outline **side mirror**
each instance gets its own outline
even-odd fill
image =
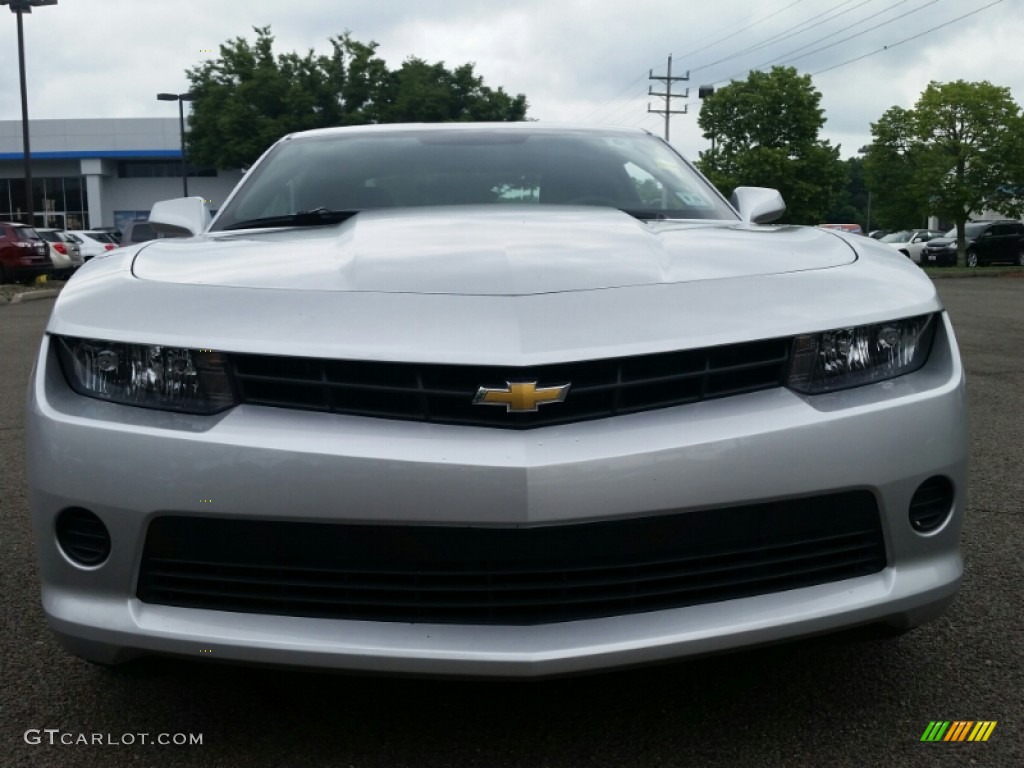
[[[205,231],[211,220],[211,216],[202,197],[188,197],[168,200],[158,202],[153,205],[148,221],[155,231],[160,234],[179,237],[195,236]]]
[[[738,187],[733,191],[730,201],[734,208],[738,211],[745,222],[754,223],[766,223],[776,220],[785,212],[786,206],[780,193],[776,189],[757,187]]]

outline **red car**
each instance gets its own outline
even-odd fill
[[[48,245],[32,227],[23,224],[10,222],[0,222],[0,283],[20,281],[29,282],[38,276],[49,273],[54,268],[50,258]]]

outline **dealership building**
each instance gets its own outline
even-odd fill
[[[146,217],[156,201],[182,196],[181,142],[179,121],[176,117],[55,120],[30,120],[31,168],[35,225],[69,229],[85,229],[114,226],[121,228],[126,221]],[[0,220],[26,222],[24,159],[21,120],[0,121]],[[241,177],[241,171],[189,167],[188,194],[204,197],[213,211],[219,207]]]

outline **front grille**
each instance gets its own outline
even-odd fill
[[[166,516],[154,519],[148,529],[137,593],[144,603],[260,614],[404,622],[529,625],[652,611],[777,592],[871,574],[885,568],[884,546],[875,499],[869,492],[848,492],[808,498],[634,519],[526,528],[339,524]]]
[[[581,421],[674,406],[781,386],[784,381],[791,343],[789,339],[775,339],[709,348],[621,358],[524,367],[423,364],[335,360],[240,354],[231,354],[232,374],[241,403],[395,419],[519,429]],[[502,407],[472,404],[479,387],[504,388],[512,381],[537,382],[538,388],[572,384],[565,402],[541,405],[536,412],[508,412]]]

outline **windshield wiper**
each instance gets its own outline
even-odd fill
[[[223,230],[228,230],[293,226],[312,226],[336,223],[346,220],[361,212],[360,209],[338,210],[329,209],[321,206],[316,208],[285,215],[257,218],[237,222],[224,227]]]
[[[656,220],[667,220],[669,217],[665,211],[661,210],[627,209],[621,207],[619,210],[641,221]]]

